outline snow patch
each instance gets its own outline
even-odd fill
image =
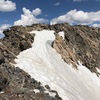
[[[63,31],[58,33],[60,37],[61,36],[64,40],[65,36],[64,38],[65,34]]]
[[[36,89],[34,89],[35,94],[36,93],[40,93],[40,90]]]
[[[44,92],[49,94],[50,96],[55,97],[56,93],[55,93],[48,91],[44,91]]]
[[[32,48],[26,50],[22,52],[17,56],[19,58],[14,60],[18,63],[14,66],[19,67],[30,74],[32,78],[36,79],[36,80],[41,82],[44,86],[48,84],[49,85],[51,90],[56,90],[60,96],[63,100],[99,100],[100,98],[100,78],[96,76],[96,75],[92,73],[84,66],[80,63],[80,65],[78,65],[78,69],[80,70],[75,70],[69,65],[62,60],[60,55],[48,44],[48,41],[54,41],[55,39],[54,31],[42,30],[44,31],[33,31],[29,33],[35,33],[35,39],[33,45],[32,43]]]
[[[100,69],[98,68],[97,67],[97,72],[100,73]]]

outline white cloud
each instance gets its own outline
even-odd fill
[[[60,2],[58,2],[53,5],[58,6],[60,5]]]
[[[94,12],[85,12],[80,10],[78,11],[75,9],[70,11],[64,15],[62,15],[58,17],[51,20],[51,24],[63,23],[66,22],[72,25],[75,24],[89,25],[92,25],[98,22],[100,22],[100,11]]]
[[[48,21],[46,19],[40,18],[36,18],[36,15],[39,15],[41,11],[37,14],[30,11],[29,9],[23,8],[23,13],[25,13],[21,15],[21,19],[19,19],[19,20],[14,22],[14,25],[24,25],[22,26],[31,25],[37,23],[46,23]],[[38,7],[38,12],[40,10]],[[36,9],[33,11],[37,11],[37,9]],[[34,14],[35,14],[35,15],[34,16]]]
[[[31,12],[34,14],[32,15],[36,16],[40,15],[42,12],[43,11],[39,8],[37,8]]]
[[[0,26],[0,34],[2,34],[3,30],[8,28],[12,26],[9,24],[4,24]]]
[[[13,2],[9,0],[0,0],[0,11],[3,12],[7,12],[14,11],[16,8],[16,4]]]
[[[100,24],[94,24],[91,26],[96,27],[100,27]]]

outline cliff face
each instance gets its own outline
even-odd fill
[[[30,32],[32,30],[45,30],[43,29],[50,30],[54,30],[56,38],[52,45],[55,50],[60,54],[61,54],[62,59],[66,62],[73,65],[74,68],[78,69],[77,66],[79,60],[83,65],[84,65],[91,71],[97,73],[95,74],[100,75],[96,68],[100,69],[100,28],[96,28],[85,26],[70,26],[69,24],[65,23],[66,24],[47,25],[39,24],[35,24],[31,26],[24,27],[20,26],[15,26],[10,28],[10,30],[6,30],[4,31],[5,37],[2,39],[0,39],[0,91],[4,91],[4,93],[2,94],[0,94],[0,100],[2,100],[8,98],[7,100],[31,100],[29,99],[36,100],[61,100],[56,91],[52,91],[57,94],[56,95],[55,97],[51,97],[47,94],[44,91],[44,87],[41,86],[40,82],[38,82],[34,79],[30,79],[32,78],[25,72],[18,68],[16,68],[12,65],[15,63],[14,60],[16,57],[20,52],[29,48],[31,48],[31,45],[34,41],[34,36],[36,35],[32,35],[27,32]],[[64,39],[57,33],[61,32],[62,30],[65,34]],[[42,92],[40,93],[36,93],[33,91],[30,90],[38,89]],[[49,88],[49,86],[46,86],[46,88]],[[28,96],[28,99],[24,99],[27,98]]]

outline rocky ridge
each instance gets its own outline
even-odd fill
[[[100,69],[100,29],[82,25],[74,26],[70,26],[69,24],[65,23],[63,24],[50,25],[42,24],[35,24],[31,26],[25,26],[27,27],[19,26],[14,26],[9,29],[4,31],[5,37],[2,39],[0,39],[0,92],[1,90],[0,96],[0,100],[46,100],[61,100],[61,99],[56,91],[50,90],[49,86],[48,85],[44,87],[43,87],[41,83],[36,81],[36,80],[31,78],[29,74],[16,67],[16,69],[13,64],[15,63],[14,60],[16,57],[20,52],[29,48],[31,48],[31,45],[34,41],[34,35],[29,34],[30,31],[35,30],[45,30],[43,29],[50,30],[54,30],[56,38],[52,45],[61,56],[64,61],[70,64],[70,62],[73,66],[73,67],[78,69],[77,66],[79,60],[83,65],[84,65],[91,71],[97,74],[98,75],[100,75],[99,71],[98,73],[96,68]],[[48,93],[45,93],[46,88],[50,91],[54,93],[55,93],[55,97],[50,96]],[[65,38],[64,39],[57,33],[61,32],[62,30],[65,34]],[[36,93],[35,94],[35,89],[37,89],[41,92]]]
[[[77,69],[77,65],[76,67],[78,61],[79,61],[85,66],[92,72],[97,73],[95,74],[100,75],[99,71],[98,73],[97,70],[97,68],[100,69],[100,30],[99,28],[95,28],[87,26],[71,26],[66,24],[62,24],[63,26],[62,25],[62,32],[63,30],[65,34],[65,38],[63,41],[62,38],[57,35],[55,40],[54,43],[53,47],[58,51],[56,52],[59,52],[64,60],[65,61],[68,63],[72,63]],[[60,26],[59,24],[57,28],[60,29],[60,27]],[[60,30],[57,32],[61,31],[61,30]]]
[[[35,79],[31,78],[31,76],[30,75],[19,68],[18,67],[14,67],[15,62],[14,61],[14,60],[20,52],[29,48],[30,48],[32,43],[33,43],[34,39],[34,35],[32,35],[28,33],[30,31],[26,28],[21,26],[14,26],[16,27],[11,27],[10,30],[6,30],[4,31],[5,37],[2,39],[0,39],[0,100],[61,100],[61,99],[58,94],[55,90],[51,90],[49,86],[47,85],[43,87],[41,83],[36,81]],[[52,96],[53,95],[55,96]]]
[[[77,68],[78,61],[79,61],[85,66],[92,72],[97,73],[95,74],[100,75],[99,71],[98,73],[97,70],[97,68],[100,69],[100,28],[89,27],[89,26],[84,25],[80,25],[72,26],[67,23],[62,24],[49,25],[43,24],[36,24],[28,27],[29,29],[38,30],[44,30],[42,29],[50,30],[54,30],[56,35],[55,34],[56,38],[55,41],[53,43],[53,48],[55,48],[57,52],[61,54],[62,58],[65,62],[70,63],[76,68]],[[63,31],[65,34],[65,38],[63,39],[57,34],[62,31]]]

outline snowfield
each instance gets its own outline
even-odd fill
[[[77,70],[73,69],[71,65],[69,65],[62,60],[60,55],[50,46],[51,44],[55,39],[54,31],[42,30],[44,31],[33,31],[29,33],[35,33],[35,39],[33,45],[32,43],[32,48],[26,50],[22,52],[18,55],[18,59],[15,59],[16,63],[18,63],[14,66],[19,67],[30,74],[32,78],[36,79],[36,80],[41,82],[43,85],[47,85],[48,84],[52,90],[56,90],[63,100],[100,100],[100,77],[98,77],[94,74],[92,73],[85,67],[79,62],[78,69],[80,70]],[[62,34],[64,33],[59,33]]]

